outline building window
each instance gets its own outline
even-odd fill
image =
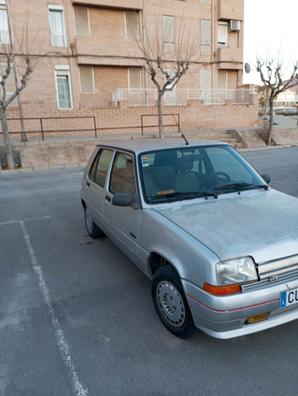
[[[81,66],[79,67],[80,75],[80,79],[81,93],[93,93],[94,91],[94,74],[93,67],[91,66]]]
[[[63,7],[59,6],[49,6],[49,20],[51,36],[51,42],[53,47],[66,47],[67,43],[66,42],[66,35],[65,31],[64,14]]]
[[[0,2],[0,42],[3,44],[9,44],[10,40],[9,38],[8,19],[7,10],[5,4],[5,2]]]
[[[128,11],[126,12],[125,13],[125,19],[126,37],[129,39],[139,39],[140,37],[140,30],[139,17],[139,13],[135,11]]]
[[[206,70],[202,69],[204,70],[200,70],[200,87],[202,92],[205,93],[205,92],[207,93],[211,91],[212,83],[211,72],[210,70]]]
[[[57,97],[58,105],[59,109],[72,109],[73,105],[72,104],[72,96],[71,89],[70,76],[69,67],[67,66],[56,66],[55,71],[56,85]]]
[[[141,80],[141,69],[136,67],[132,67],[128,69],[128,73],[129,87],[130,90],[135,89],[139,89],[142,87]]]
[[[218,45],[223,46],[227,46],[228,44],[228,23],[226,22],[218,22]]]
[[[210,20],[201,20],[201,51],[203,55],[210,55],[211,53],[211,24]]]
[[[164,49],[165,53],[173,54],[175,49],[175,18],[172,16],[163,16],[163,37]]]
[[[218,72],[218,89],[224,90],[226,91],[228,87],[228,75],[227,71],[223,71],[221,70],[219,71]]]
[[[76,34],[80,36],[88,36],[90,33],[90,28],[89,17],[88,8],[86,7],[75,6],[74,9],[75,16],[75,20]]]
[[[5,86],[7,95],[10,95],[15,92],[16,88],[15,84],[14,71],[14,66],[12,63],[10,66],[10,72],[6,80]],[[0,72],[1,76],[0,78],[2,81],[3,76],[6,74],[7,70],[7,64],[5,63],[1,63],[0,66]]]

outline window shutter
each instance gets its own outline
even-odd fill
[[[200,73],[200,87],[202,91],[211,90],[211,71],[209,70],[201,70]]]
[[[174,21],[174,17],[170,16],[163,16],[163,39],[164,43],[175,43],[175,32]]]
[[[140,68],[129,68],[129,88],[132,89],[139,89],[142,87],[141,80],[141,72]]]
[[[81,90],[82,93],[87,92],[94,92],[94,87],[93,70],[92,66],[80,66],[79,68],[80,72],[80,76]]]
[[[211,24],[210,20],[202,20],[201,23],[201,45],[203,52],[203,54],[210,54],[211,52]]]
[[[74,9],[75,15],[76,31],[77,35],[81,35],[84,36],[89,35],[89,28],[88,11],[87,7],[83,7],[75,6]]]
[[[139,16],[138,12],[132,11],[133,12],[129,11],[125,13],[126,21],[126,30],[127,38],[131,39],[135,39],[139,38],[140,34],[139,27]]]
[[[227,45],[228,39],[228,24],[225,22],[219,22],[218,25],[218,44],[221,45]]]

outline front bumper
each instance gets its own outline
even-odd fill
[[[208,293],[186,280],[182,280],[182,282],[186,296],[196,327],[213,337],[223,339],[227,339],[249,334],[267,329],[298,319],[298,304],[287,308],[280,308],[280,293],[283,291],[293,289],[298,287],[298,278],[297,280],[284,284],[273,285],[266,288],[223,297],[215,296]],[[254,324],[245,324],[248,317],[267,312],[269,314],[268,319]]]

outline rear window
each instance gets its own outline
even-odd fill
[[[89,179],[93,181],[93,182],[101,187],[104,187],[108,171],[112,160],[113,152],[114,151],[110,150],[102,149],[98,154],[93,163],[89,173]]]

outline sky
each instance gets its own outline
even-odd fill
[[[258,83],[258,76],[255,70],[255,63],[256,57],[280,59],[282,60],[286,70],[285,75],[285,80],[289,75],[291,67],[298,58],[298,0],[245,0],[244,46],[244,62],[250,63],[252,72],[249,74],[244,73],[244,83]]]

